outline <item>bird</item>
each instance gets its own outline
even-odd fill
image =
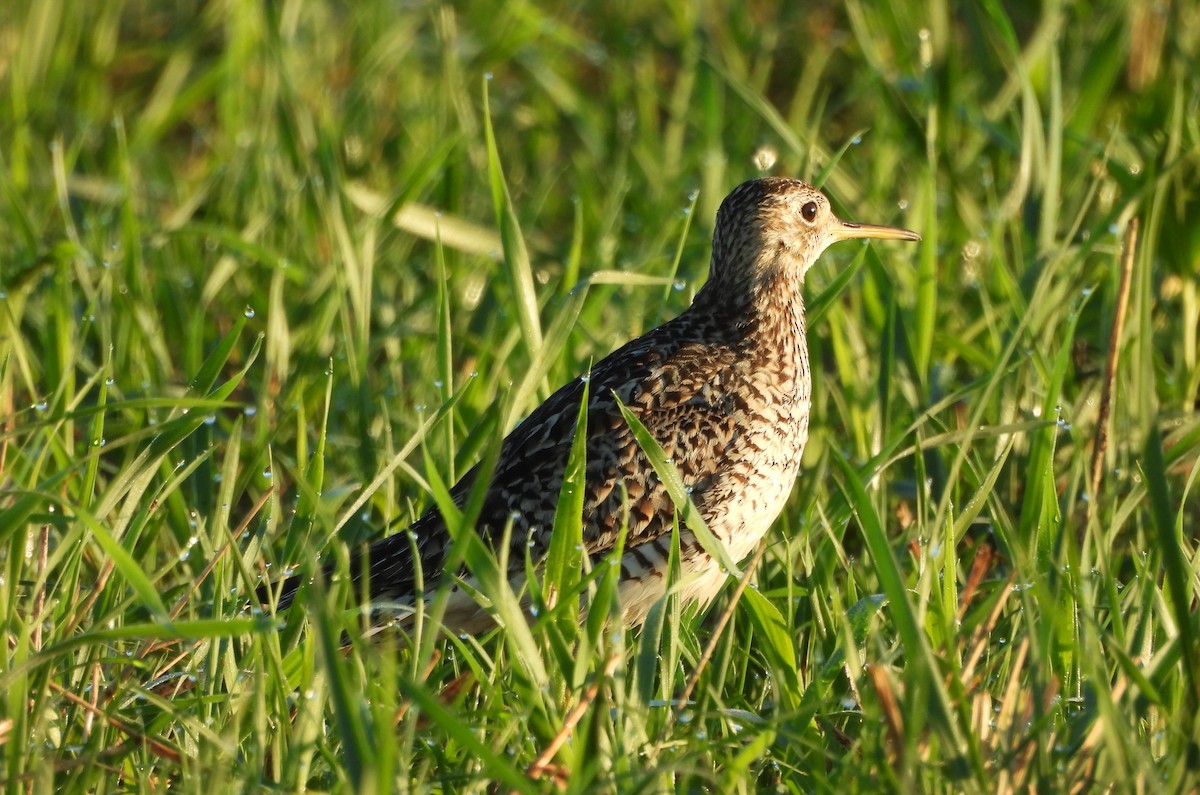
[[[474,530],[494,549],[507,538],[510,579],[519,586],[531,560],[535,566],[547,553],[558,500],[582,402],[587,397],[582,523],[584,553],[593,564],[612,551],[625,528],[618,589],[620,620],[630,627],[640,625],[665,591],[677,509],[619,408],[622,403],[652,435],[677,471],[699,515],[735,562],[748,556],[782,511],[798,475],[808,434],[813,382],[807,345],[803,289],[806,274],[830,244],[854,238],[919,241],[921,236],[907,229],[841,221],[825,194],[801,180],[766,176],[741,183],[722,201],[716,216],[708,278],[683,313],[622,346],[552,394],[504,437]],[[383,537],[350,557],[355,593],[365,592],[371,603],[409,605],[433,595],[439,582],[451,577],[451,594],[442,621],[447,632],[476,635],[495,626],[497,618],[471,594],[468,570],[443,571],[451,541],[442,513],[433,505],[404,531]],[[679,527],[681,602],[708,605],[729,575],[685,523]],[[296,574],[275,587],[275,609],[291,605],[304,579]],[[451,496],[461,508],[481,474],[478,464],[451,489]],[[260,601],[270,603],[270,585],[259,588]]]

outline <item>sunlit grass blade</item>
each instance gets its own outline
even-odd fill
[[[909,690],[907,694],[906,735],[910,743],[915,741],[927,720],[945,736],[951,747],[959,756],[959,762],[974,768],[977,775],[982,775],[977,758],[968,745],[959,726],[958,719],[939,674],[939,667],[930,649],[892,547],[860,478],[851,465],[835,452],[833,459],[842,475],[843,482],[869,551],[899,637],[906,651],[906,680]]]
[[[488,96],[487,78],[483,84],[483,125],[487,143],[488,171],[492,194],[493,204],[500,229],[506,268],[516,305],[517,314],[526,345],[531,355],[536,355],[542,346],[542,337],[539,310],[529,256],[504,175],[492,125]]]
[[[579,609],[579,599],[572,595],[572,586],[582,577],[584,552],[583,545],[583,510],[586,491],[586,465],[587,413],[590,395],[585,383],[581,396],[572,444],[564,472],[548,550],[544,564],[541,592],[547,609],[561,609],[566,617],[565,625],[576,628]]]

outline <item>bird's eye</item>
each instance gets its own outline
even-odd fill
[[[801,214],[805,221],[811,223],[815,220],[819,210],[818,205],[815,201],[810,201],[801,207]]]

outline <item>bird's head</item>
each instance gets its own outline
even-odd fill
[[[728,195],[718,210],[713,242],[713,256],[710,280],[730,287],[775,282],[779,279],[798,285],[823,251],[832,243],[851,238],[867,238],[917,241],[922,238],[914,232],[900,228],[847,222],[840,219],[832,212],[828,198],[816,188],[798,180],[779,177],[768,177],[745,182]]]

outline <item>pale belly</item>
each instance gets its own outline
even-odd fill
[[[807,423],[802,421],[791,445],[779,447],[779,456],[758,457],[758,468],[751,473],[736,464],[731,467],[724,483],[718,483],[716,487],[726,489],[726,495],[714,509],[706,512],[709,529],[721,540],[730,558],[738,564],[752,552],[782,511],[791,492],[799,469],[800,455],[807,437]],[[728,572],[702,548],[689,531],[684,530],[681,539],[681,556],[679,592],[683,603],[697,602],[704,607],[714,598],[729,577]],[[658,574],[646,571],[642,560],[634,552],[626,552],[622,568],[642,574],[622,581],[619,592],[624,621],[635,625],[643,622],[651,607],[665,592],[665,559]]]

